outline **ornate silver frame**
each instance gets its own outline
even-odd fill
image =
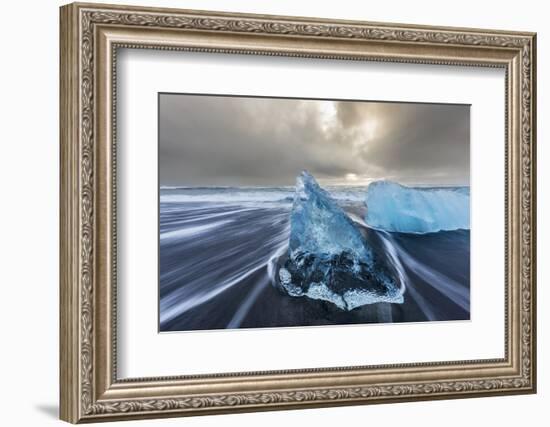
[[[89,4],[73,4],[61,7],[60,134],[61,138],[60,349],[61,419],[74,423],[82,422],[296,408],[527,393],[536,391],[535,279],[536,275],[535,69],[536,35],[531,33],[360,22]],[[116,158],[115,154],[116,118],[116,54],[119,47],[161,49],[339,59],[499,67],[506,70],[506,190],[505,355],[502,359],[245,373],[166,378],[116,379]]]

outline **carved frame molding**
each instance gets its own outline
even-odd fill
[[[535,175],[535,34],[524,33],[312,19],[84,4],[73,4],[61,7],[61,298],[61,419],[74,422],[337,405],[534,392],[536,383],[535,296]],[[507,69],[507,125],[506,228],[506,357],[501,360],[463,361],[371,367],[355,367],[166,378],[148,378],[125,381],[116,379],[116,150],[116,50],[122,47],[325,58],[500,67]]]

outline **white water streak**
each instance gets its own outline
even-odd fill
[[[469,311],[469,297],[467,288],[445,275],[417,261],[396,243],[388,232],[382,232],[381,236],[386,248],[390,254],[401,259],[407,266],[430,286],[438,291],[466,311]],[[427,301],[415,290],[413,290],[415,299],[422,299],[421,307],[428,307]],[[406,277],[406,273],[401,264],[398,260],[399,264],[398,271]],[[411,292],[411,280],[406,280],[408,292]]]
[[[201,225],[190,227],[181,228],[163,233],[159,236],[161,240],[174,239],[180,239],[197,235],[202,234],[213,229],[221,227],[232,222],[232,220],[224,220],[209,224]]]

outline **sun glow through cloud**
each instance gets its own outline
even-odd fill
[[[337,111],[335,103],[332,101],[323,101],[318,103],[318,107],[320,114],[321,120],[320,120],[323,131],[326,132],[333,126],[337,118]]]

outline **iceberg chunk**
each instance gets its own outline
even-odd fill
[[[367,210],[365,221],[371,227],[393,232],[414,233],[427,233],[447,230],[470,229],[470,196],[468,187],[432,188],[412,188],[390,181],[385,180],[372,182],[367,189],[366,202]]]
[[[330,195],[318,185],[313,176],[304,171],[297,179],[296,190],[290,220],[291,225],[288,254],[278,273],[278,281],[281,289],[291,296],[306,296],[310,298],[328,301],[347,311],[359,306],[380,302],[403,303],[402,284],[392,277],[390,269],[378,260],[372,248],[368,246],[363,236],[357,227]]]

